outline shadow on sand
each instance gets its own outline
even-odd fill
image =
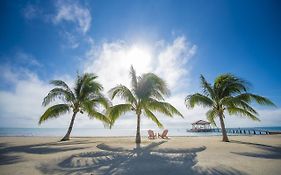
[[[14,154],[18,153],[22,153],[39,154],[44,155],[42,154],[47,154],[60,152],[65,151],[70,151],[88,148],[86,147],[78,147],[75,145],[80,144],[86,144],[93,143],[95,142],[90,142],[87,140],[84,140],[80,141],[76,141],[58,142],[54,142],[38,144],[27,145],[19,146],[12,146],[8,144],[2,143],[0,145],[0,165],[4,165],[11,164],[23,161],[25,160],[20,156]],[[71,147],[74,146],[76,147]]]
[[[281,159],[281,147],[277,147],[268,145],[261,144],[248,142],[236,141],[234,140],[230,142],[238,144],[243,144],[255,147],[256,148],[261,149],[264,153],[246,152],[231,152],[231,153],[244,156],[254,157],[268,159]]]
[[[136,145],[135,149],[127,149],[120,147],[114,147],[104,144],[96,145],[101,151],[93,152],[87,152],[73,155],[59,162],[46,164],[41,164],[38,168],[42,173],[47,174],[106,174],[104,175],[118,174],[127,175],[132,174],[136,175],[175,174],[179,175],[184,174],[226,174],[230,175],[239,174],[246,174],[231,168],[222,168],[203,169],[194,166],[197,164],[197,153],[204,151],[207,148],[203,146],[202,147],[187,149],[177,149],[159,148],[157,147],[167,141],[163,141],[161,142],[155,142],[145,146]]]

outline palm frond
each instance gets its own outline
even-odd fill
[[[130,104],[135,104],[136,102],[136,100],[133,94],[126,86],[122,85],[119,85],[113,88],[108,92],[111,99],[114,99],[116,95],[117,96],[123,99],[127,102],[132,103]]]
[[[270,100],[268,98],[253,94],[247,93],[250,98],[259,104],[262,105],[275,106],[276,108],[276,105]]]
[[[104,95],[100,94],[98,96],[91,99],[90,101],[94,102],[93,103],[102,105],[105,109],[109,108],[111,105],[111,103]]]
[[[72,92],[61,88],[56,88],[52,89],[44,99],[42,103],[43,106],[47,106],[49,104],[57,98],[61,99],[68,102],[73,102],[75,98]]]
[[[77,96],[78,98],[82,100],[88,96],[88,95],[93,94],[99,93],[103,90],[103,86],[95,80],[97,77],[97,76],[93,74],[85,73],[82,77],[81,82],[82,80],[82,84],[80,88],[79,96]]]
[[[173,106],[170,103],[158,101],[154,99],[150,98],[146,103],[146,108],[150,109],[150,110],[159,112],[171,117],[174,115],[178,115],[182,117],[184,116]]]
[[[115,105],[109,108],[107,112],[108,115],[110,120],[111,125],[113,125],[118,118],[125,113],[131,111],[132,105],[130,104],[117,104],[119,105]]]
[[[216,126],[215,119],[218,115],[217,111],[215,109],[211,109],[209,110],[208,110],[206,114],[207,118],[207,119],[212,125]]]
[[[195,105],[200,105],[204,107],[212,107],[213,105],[213,101],[209,97],[199,93],[194,93],[196,94],[189,95],[186,97],[185,102],[187,107],[194,108]]]
[[[136,74],[136,72],[131,64],[130,71],[131,83],[133,91],[134,90],[136,90],[138,85]]]
[[[135,91],[136,95],[141,99],[146,99],[150,97],[154,97],[158,99],[163,99],[163,96],[167,96],[170,95],[170,92],[165,81],[156,75],[152,73],[145,73],[147,74],[143,74],[138,80],[138,87]]]
[[[163,128],[163,125],[162,124],[157,118],[149,109],[145,108],[144,107],[144,111],[146,115],[146,116],[156,123],[158,127]]]
[[[52,118],[57,118],[57,117],[70,111],[70,109],[69,105],[65,104],[59,104],[52,106],[48,108],[40,118],[39,123],[40,124],[45,121]]]
[[[86,111],[90,119],[97,119],[107,124],[111,123],[110,122],[110,119],[105,115],[93,109],[89,108],[86,110]]]
[[[204,95],[208,96],[213,99],[215,97],[215,93],[212,87],[207,81],[203,75],[200,76],[201,83],[201,87],[202,85]]]
[[[242,108],[236,107],[228,107],[227,110],[229,114],[230,115],[234,115],[245,116],[251,119],[256,121],[260,121],[257,116],[246,110]]]
[[[229,74],[224,74],[217,77],[214,84],[215,90],[215,91],[218,95],[219,98],[223,98],[223,97],[241,93],[245,92],[249,89],[250,83],[244,80],[233,75],[228,73]]]
[[[60,80],[51,80],[50,83],[51,84],[55,86],[61,87],[66,89],[67,90],[71,91],[69,87],[64,81]]]

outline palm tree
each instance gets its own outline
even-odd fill
[[[196,105],[199,105],[210,108],[206,114],[207,118],[211,123],[215,125],[215,118],[218,117],[220,122],[223,137],[222,141],[229,142],[226,131],[224,122],[225,114],[224,116],[226,110],[229,115],[238,115],[242,116],[247,117],[253,120],[259,121],[257,111],[250,106],[250,103],[253,101],[261,105],[270,105],[275,106],[273,102],[266,98],[258,95],[253,94],[248,92],[249,87],[249,83],[231,74],[222,74],[216,78],[214,84],[212,85],[207,82],[205,78],[201,74],[201,85],[203,89],[203,93],[197,93],[187,96],[185,100],[186,106],[192,108]]]
[[[69,87],[64,81],[60,80],[53,80],[49,83],[57,87],[52,89],[44,99],[42,105],[45,106],[49,105],[53,100],[59,99],[63,101],[63,103],[57,104],[52,106],[48,108],[40,118],[39,123],[40,124],[45,121],[52,118],[56,118],[63,114],[72,111],[73,112],[70,124],[67,132],[65,136],[60,140],[63,141],[69,140],[69,139],[73,126],[76,115],[79,111],[82,115],[85,111],[90,118],[94,118],[102,121],[103,122],[108,123],[109,121],[107,117],[103,114],[97,111],[97,107],[103,106],[104,108],[108,108],[109,104],[108,100],[103,96],[101,92],[103,88],[101,84],[96,81],[97,76],[93,74],[86,73],[82,75],[83,76],[78,75],[75,83],[75,87],[73,92]]]
[[[170,104],[164,101],[164,96],[169,95],[169,90],[165,81],[160,78],[156,75],[152,73],[146,73],[141,76],[137,77],[134,68],[131,66],[130,76],[132,89],[131,90],[123,85],[119,85],[111,89],[109,92],[111,99],[113,99],[117,96],[123,99],[126,103],[116,105],[110,108],[109,114],[111,121],[111,127],[117,119],[123,114],[130,111],[134,111],[137,117],[136,144],[141,143],[140,126],[141,114],[145,114],[149,118],[159,126],[157,127],[164,127],[157,118],[153,112],[153,111],[157,112],[162,113],[172,118],[174,114],[176,114],[182,117],[182,114],[174,107]]]

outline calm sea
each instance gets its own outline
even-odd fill
[[[63,136],[66,132],[67,128],[0,128],[0,136],[59,136],[59,137]],[[134,136],[135,134],[135,129],[107,129],[101,128],[97,129],[93,128],[74,128],[72,132],[72,136],[126,136]],[[221,134],[216,132],[196,133],[192,132],[188,132],[186,128],[178,128],[176,129],[169,129],[169,136],[210,136],[219,135]],[[281,127],[257,127],[255,128],[244,128],[247,129],[263,130],[270,131],[281,131]],[[142,136],[148,135],[147,134],[147,129],[142,129],[141,132]],[[161,130],[156,129],[158,130],[154,130],[155,132],[159,132],[160,134]],[[228,134],[231,135],[238,135],[236,134]]]

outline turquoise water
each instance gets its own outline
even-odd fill
[[[0,136],[59,136],[59,137],[63,136],[66,132],[67,128],[0,128]],[[135,134],[135,129],[104,129],[98,128],[100,129],[90,128],[74,128],[72,132],[72,136],[134,136]],[[171,136],[209,136],[220,135],[220,133],[215,132],[197,133],[191,132],[187,132],[187,128],[178,128],[176,129],[169,129],[169,131],[168,135]],[[240,128],[243,129],[253,129],[257,130],[276,131],[281,131],[281,127],[258,127],[254,128]],[[145,129],[140,131],[143,136],[147,135],[147,129]],[[153,130],[156,132],[161,132],[163,131],[156,129],[158,130]],[[238,135],[236,134],[228,134],[231,135]]]

